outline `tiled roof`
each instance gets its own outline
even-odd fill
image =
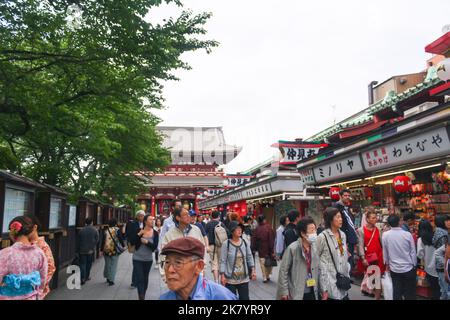
[[[374,104],[355,115],[337,124],[330,127],[307,139],[309,141],[321,141],[326,138],[343,130],[351,127],[363,124],[372,120],[374,115],[378,112],[390,108],[395,108],[396,104],[397,103],[406,99],[422,91],[430,88],[435,85],[441,81],[439,78],[433,78],[435,79],[427,80],[417,85],[406,90],[405,91],[394,96],[390,99],[385,99],[378,102]]]

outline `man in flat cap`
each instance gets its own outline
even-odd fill
[[[167,285],[170,291],[160,296],[160,300],[237,300],[237,296],[226,288],[218,284],[203,277],[202,273],[205,265],[204,261],[205,247],[202,242],[192,237],[188,236],[171,241],[164,246],[161,253],[165,255],[164,268]]]

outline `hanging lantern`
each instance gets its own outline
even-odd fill
[[[340,188],[338,187],[331,187],[329,193],[330,198],[335,201],[339,201],[340,200],[340,196],[339,191],[340,193]]]
[[[412,183],[410,178],[406,176],[396,176],[393,180],[393,184],[394,188],[397,192],[404,193],[409,191],[411,187]]]

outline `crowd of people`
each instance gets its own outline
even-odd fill
[[[109,286],[114,286],[120,254],[127,249],[132,256],[131,288],[136,289],[138,300],[145,300],[152,264],[158,270],[168,289],[159,299],[226,300],[250,300],[250,282],[256,280],[256,263],[260,265],[263,283],[270,283],[274,265],[279,267],[276,298],[282,300],[348,300],[351,287],[354,281],[353,270],[364,275],[360,290],[378,299],[416,300],[417,267],[424,269],[434,299],[450,300],[449,266],[450,250],[449,242],[450,215],[437,215],[434,221],[421,220],[416,231],[414,214],[408,212],[401,216],[389,215],[386,225],[380,228],[374,207],[365,208],[361,227],[357,228],[350,203],[350,192],[342,189],[339,201],[324,210],[323,219],[318,225],[309,215],[302,217],[295,208],[279,218],[279,225],[276,232],[261,214],[256,219],[229,211],[225,216],[215,210],[209,218],[201,216],[180,201],[175,201],[170,215],[154,217],[140,209],[126,225],[120,226],[112,218],[101,234],[92,224],[92,219],[87,218],[85,226],[78,234],[76,250],[82,285],[91,279],[90,272],[97,246],[104,259],[104,278]],[[44,299],[50,290],[49,285],[55,270],[55,263],[50,248],[43,238],[38,236],[39,223],[34,216],[18,216],[9,223],[9,235],[14,244],[0,251],[0,299]],[[213,277],[210,281],[205,275],[208,261]]]

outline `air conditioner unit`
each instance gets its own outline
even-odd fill
[[[404,111],[404,118],[408,118],[415,115],[430,109],[435,107],[439,105],[438,104],[437,102],[426,102],[419,105]]]

